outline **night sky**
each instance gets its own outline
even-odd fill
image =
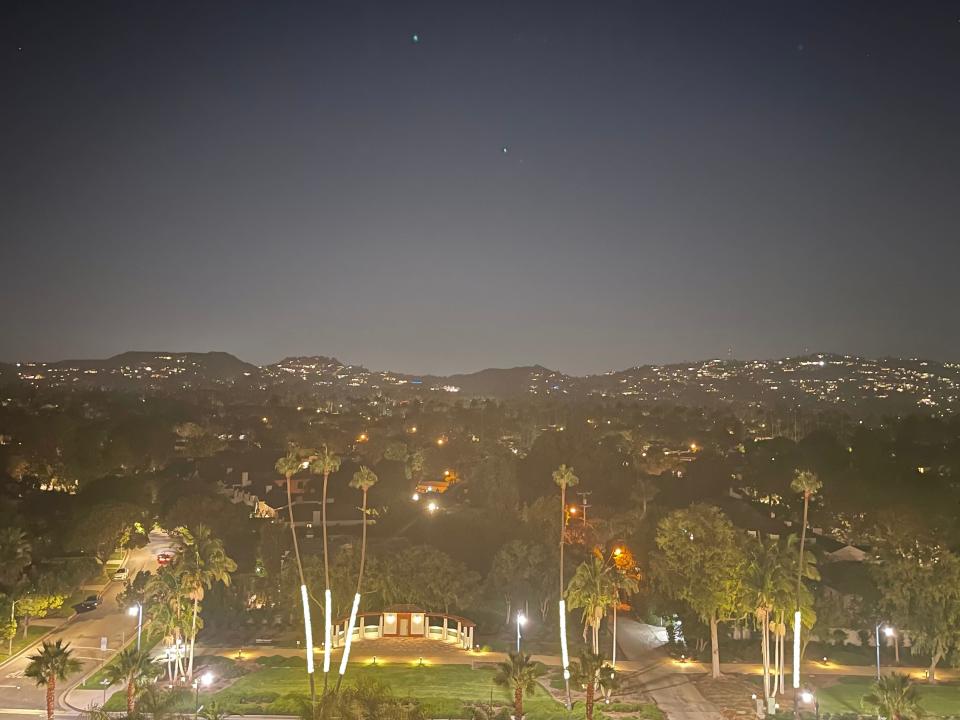
[[[711,357],[777,357],[809,350],[960,360],[960,2],[629,2],[625,0],[426,2],[41,2],[29,0],[0,6],[0,360],[101,357],[126,350],[225,350],[261,364],[292,354],[326,354],[377,369],[439,373],[536,362],[575,373]]]

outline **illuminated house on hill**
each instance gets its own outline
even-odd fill
[[[416,487],[416,493],[421,495],[429,493],[436,493],[443,494],[453,485],[459,481],[459,476],[453,471],[449,470],[445,470],[442,478],[437,480],[424,480],[419,482]]]

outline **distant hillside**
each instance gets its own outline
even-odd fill
[[[49,385],[94,386],[113,388],[154,387],[168,386],[197,387],[231,383],[241,377],[257,374],[259,370],[256,366],[242,361],[231,354],[223,352],[188,353],[174,353],[159,351],[131,351],[104,359],[67,360],[48,363],[21,363],[17,369],[20,379]]]
[[[403,395],[452,394],[506,399],[521,396],[574,397],[701,406],[720,405],[756,408],[814,406],[856,413],[896,414],[913,412],[944,415],[960,410],[960,363],[895,358],[873,359],[847,355],[821,354],[770,360],[704,360],[666,365],[645,365],[595,376],[575,377],[537,365],[441,376],[375,371],[327,356],[296,356],[259,368],[224,352],[195,353],[129,352],[106,359],[21,364],[12,370],[22,381],[38,386],[170,390],[221,386],[244,387],[255,392],[271,392],[275,388],[294,393],[311,393],[319,397],[341,394],[396,393]],[[11,375],[11,367],[0,365],[0,378]]]
[[[457,392],[472,395],[495,397],[509,397],[526,394],[539,390],[548,391],[553,388],[559,389],[561,384],[569,384],[570,377],[538,365],[517,367],[505,369],[491,368],[469,373],[446,376],[424,376],[420,378],[423,384],[430,387],[445,387],[449,389],[457,388]]]

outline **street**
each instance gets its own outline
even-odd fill
[[[130,638],[136,633],[137,619],[118,607],[116,597],[123,587],[123,583],[110,581],[102,591],[102,604],[94,610],[76,614],[47,639],[51,641],[58,639],[70,644],[74,657],[83,663],[83,670],[57,687],[58,715],[68,716],[75,715],[73,711],[59,712],[63,707],[60,701],[63,692],[100,662],[112,656]],[[45,713],[45,691],[23,675],[31,656],[38,650],[39,642],[0,666],[0,715],[13,717],[34,718]],[[171,543],[167,535],[162,533],[151,533],[149,545],[130,552],[125,564],[131,578],[141,569],[155,571],[157,567],[156,554],[170,547]],[[106,651],[101,650],[102,638],[106,638]]]

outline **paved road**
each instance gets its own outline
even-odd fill
[[[103,589],[101,606],[93,611],[77,614],[47,639],[53,640],[60,639],[70,643],[75,657],[82,662],[85,669],[58,687],[58,696],[78,678],[91,670],[94,666],[117,651],[124,641],[136,633],[137,617],[131,617],[117,606],[116,596],[122,589],[122,583],[110,582]],[[38,645],[34,646],[0,666],[0,717],[17,717],[35,719],[39,715],[45,715],[45,691],[41,688],[37,688],[32,680],[23,676],[30,655],[34,654]],[[156,570],[156,554],[170,547],[171,543],[165,534],[153,533],[148,546],[132,551],[125,562],[131,576],[142,569]],[[107,652],[100,650],[102,636],[107,638]],[[65,717],[72,716],[72,712],[57,712]]]
[[[619,617],[617,626],[619,647],[629,662],[625,666],[640,666],[635,677],[644,690],[651,696],[669,720],[722,720],[722,716],[714,705],[706,701],[691,680],[703,673],[698,669],[695,674],[690,667],[679,667],[669,659],[663,648],[666,641],[665,631],[661,628],[639,623],[629,618]]]

